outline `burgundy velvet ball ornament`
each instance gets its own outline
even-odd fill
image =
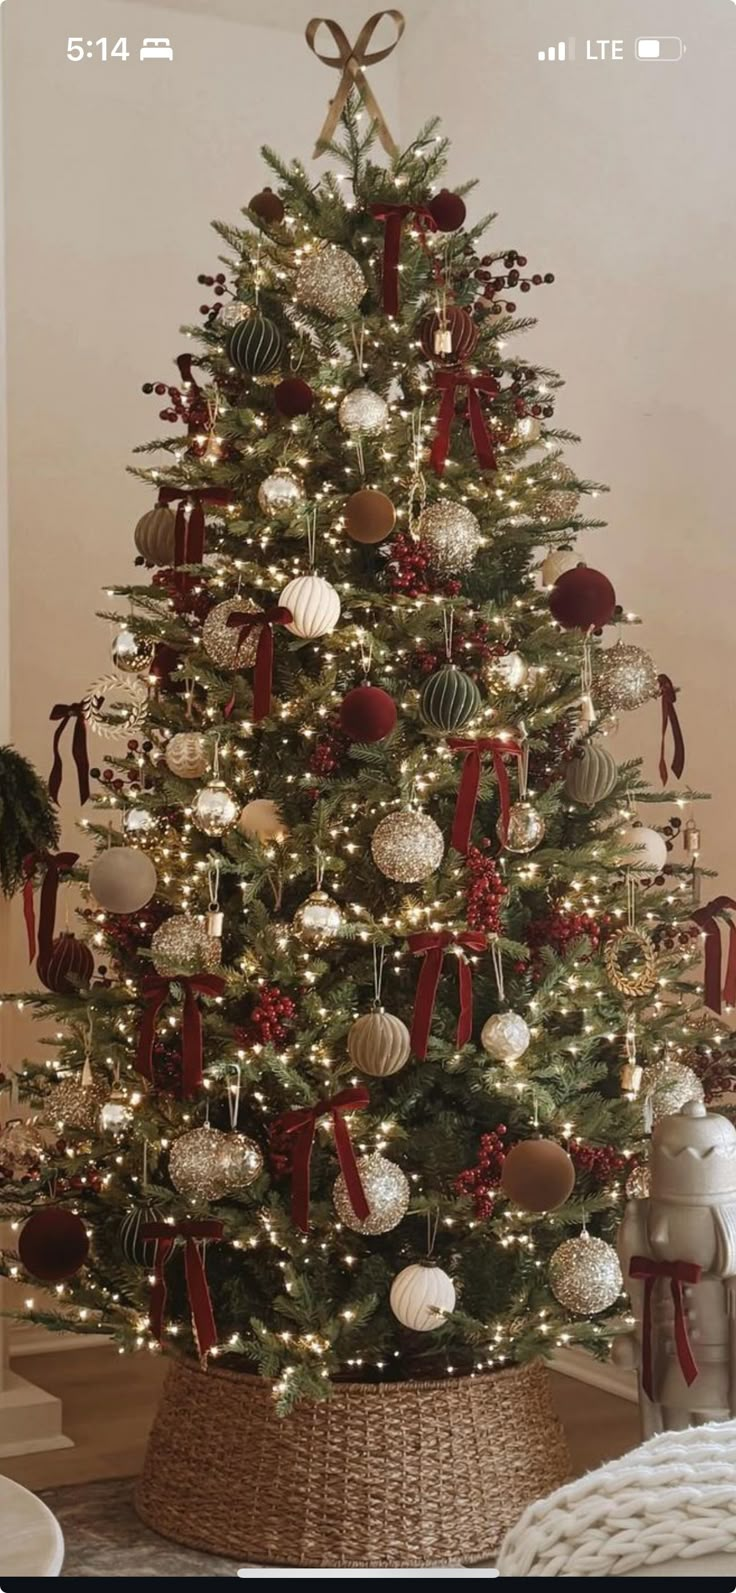
[[[462,197],[446,189],[442,189],[431,199],[427,207],[438,229],[442,232],[454,232],[462,226],[466,218],[466,207]]]
[[[285,207],[281,198],[268,187],[264,187],[262,191],[256,194],[251,200],[248,208],[261,220],[269,224],[276,224],[282,222],[285,212]]]
[[[74,1276],[85,1263],[89,1250],[89,1242],[83,1221],[78,1215],[62,1207],[46,1206],[34,1212],[23,1226],[18,1243],[18,1252],[21,1263],[32,1276],[44,1283],[60,1283]]]
[[[352,741],[364,744],[376,743],[384,739],[394,729],[397,719],[396,704],[386,691],[374,686],[364,684],[350,691],[344,699],[340,709],[340,726],[347,737]]]
[[[284,416],[291,419],[307,414],[311,409],[315,401],[315,395],[310,385],[303,379],[297,376],[291,376],[278,383],[274,390],[274,399],[277,410]]]
[[[549,597],[550,610],[556,622],[565,629],[578,629],[585,630],[601,627],[612,619],[616,605],[616,595],[610,580],[602,573],[582,564],[560,575],[552,588]]]
[[[81,987],[89,985],[94,971],[94,958],[89,946],[70,932],[64,932],[55,939],[47,959],[39,958],[37,964],[38,977],[48,990],[58,995],[76,995]]]

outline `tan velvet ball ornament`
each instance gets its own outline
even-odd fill
[[[154,894],[157,886],[157,873],[151,858],[144,852],[134,847],[114,846],[99,854],[90,865],[88,877],[89,888],[98,906],[106,911],[119,914],[132,914],[146,906]]]
[[[524,1211],[538,1213],[558,1209],[569,1197],[575,1184],[575,1171],[570,1155],[556,1142],[544,1139],[533,1139],[515,1144],[505,1158],[500,1186],[510,1200]]]
[[[348,499],[345,506],[345,531],[352,541],[366,545],[372,545],[380,542],[390,535],[394,528],[396,520],[396,510],[389,497],[381,491],[364,488],[352,494]]]

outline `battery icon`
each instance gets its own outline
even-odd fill
[[[676,61],[681,59],[685,52],[686,47],[681,38],[674,36],[662,36],[658,37],[640,37],[636,39],[635,46],[636,59],[643,61]]]

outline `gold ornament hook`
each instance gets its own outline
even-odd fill
[[[379,139],[389,156],[394,157],[398,152],[398,148],[390,133],[381,109],[365,76],[363,67],[376,64],[386,59],[398,45],[405,28],[405,18],[399,10],[390,9],[375,13],[366,21],[352,47],[341,25],[333,19],[315,17],[309,22],[305,31],[306,41],[310,49],[323,64],[343,72],[336,94],[330,101],[329,109],[315,146],[314,158],[318,158],[333,137],[340,117],[352,88],[356,89],[367,111],[375,123]],[[382,49],[369,52],[368,47],[375,30],[384,18],[389,18],[395,23],[397,32],[393,43]],[[330,31],[338,52],[337,56],[327,56],[316,48],[315,42],[319,29],[324,26]]]

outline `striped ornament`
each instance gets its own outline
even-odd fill
[[[243,373],[256,376],[268,374],[280,363],[283,350],[283,338],[277,326],[265,316],[257,315],[243,321],[234,328],[229,336],[228,351],[232,363]]]
[[[160,567],[169,567],[175,563],[176,532],[176,517],[169,507],[164,505],[158,505],[142,516],[135,527],[134,540],[136,548],[147,564]]]
[[[151,1204],[143,1204],[132,1209],[124,1218],[120,1228],[120,1247],[125,1260],[134,1266],[150,1268],[154,1265],[156,1244],[156,1240],[143,1240],[140,1236],[141,1227],[148,1223],[162,1221],[161,1209]]]
[[[420,703],[420,714],[425,724],[435,730],[447,733],[456,731],[468,723],[480,711],[481,697],[477,686],[472,678],[454,665],[447,665],[429,678],[422,691]]]
[[[293,635],[306,639],[314,639],[331,633],[339,621],[341,609],[339,595],[333,586],[318,574],[295,577],[283,590],[279,598],[279,606],[287,608],[293,617],[286,627]]]
[[[89,946],[70,932],[64,932],[54,940],[48,957],[44,962],[40,956],[37,963],[37,970],[40,980],[48,990],[57,995],[78,995],[81,987],[89,986],[94,970],[94,958]]]

